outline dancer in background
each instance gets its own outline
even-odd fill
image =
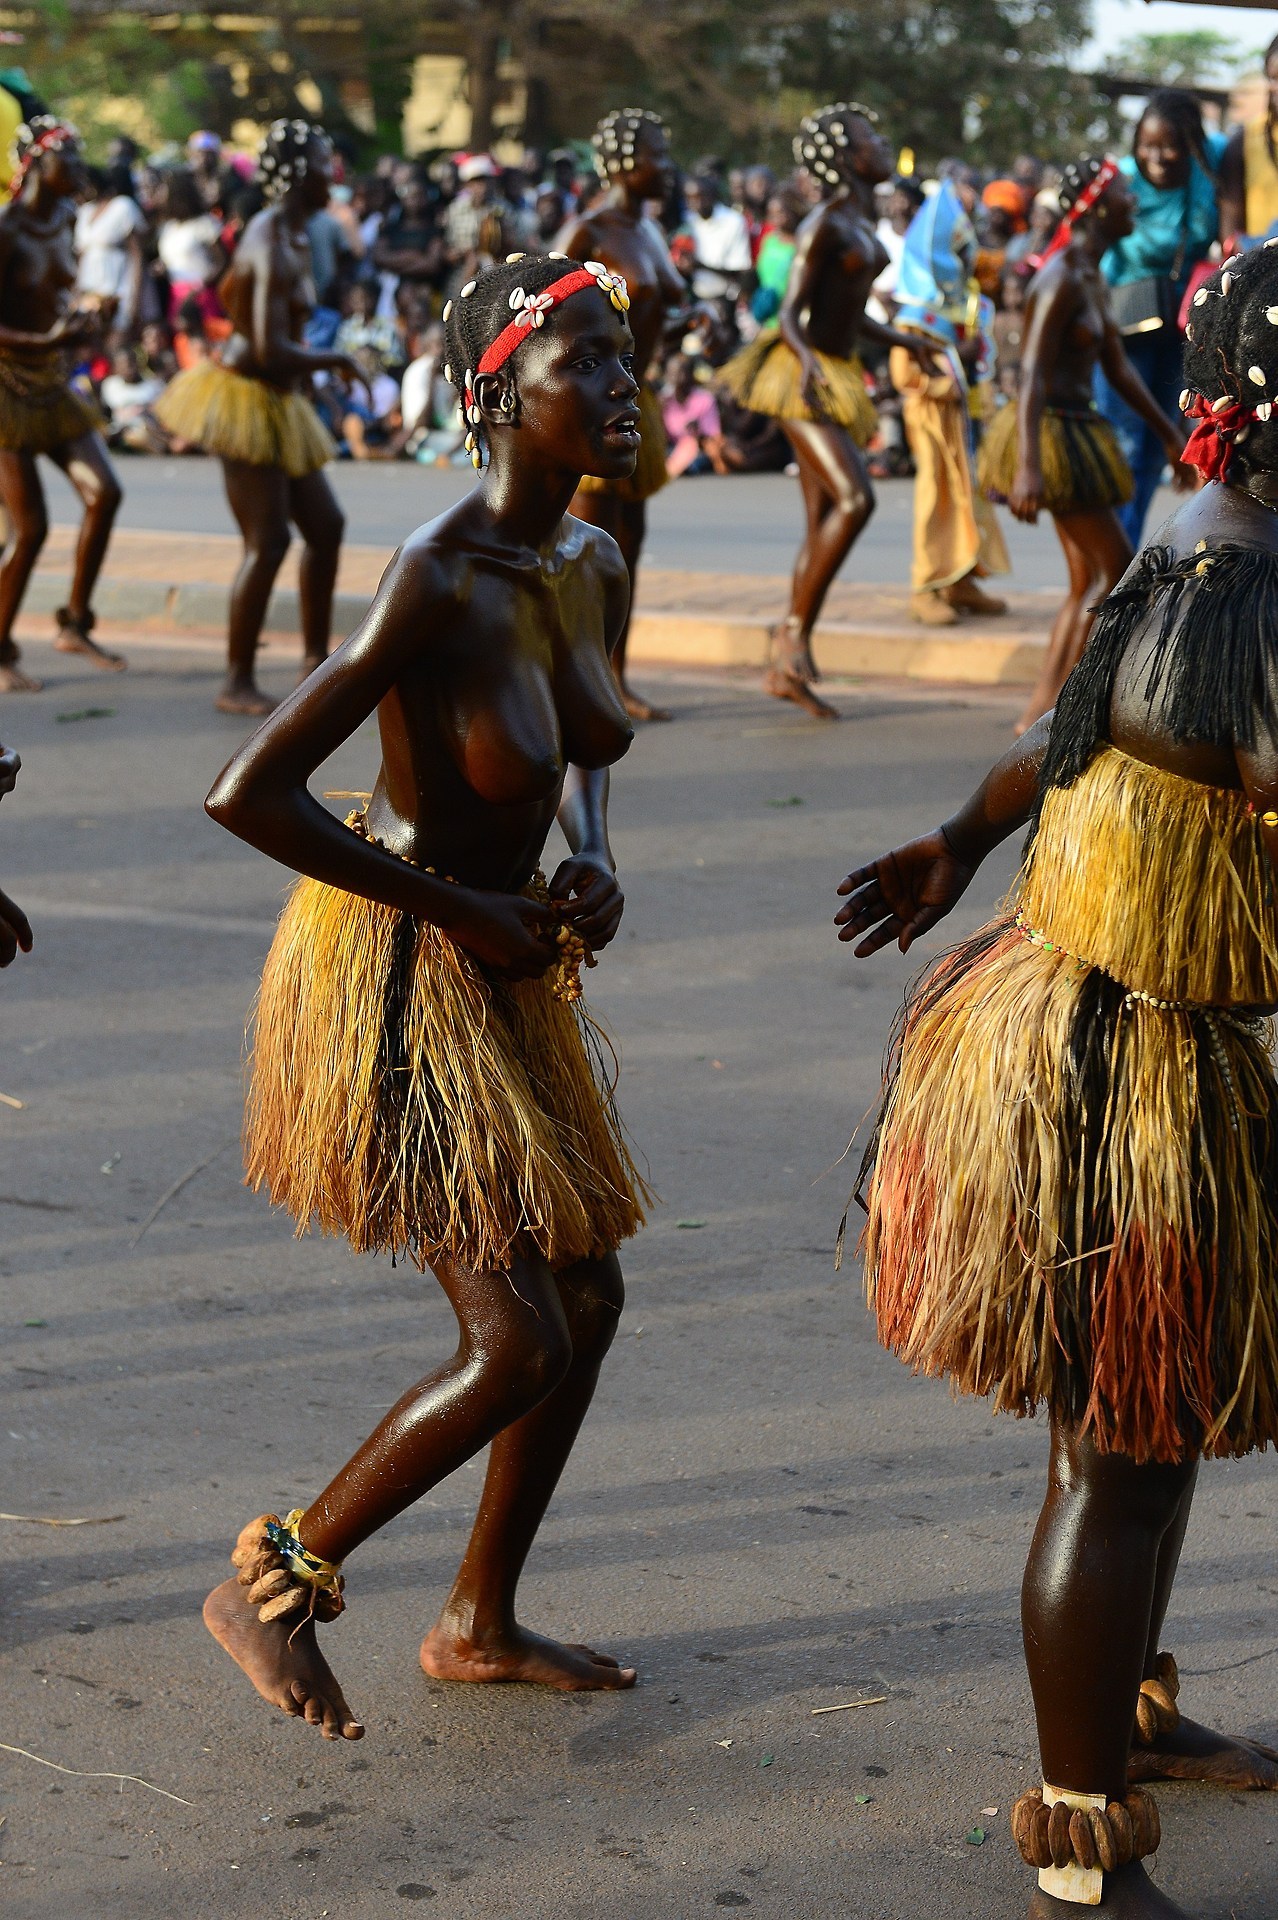
[[[1116,586],[1132,559],[1132,547],[1115,511],[1132,497],[1133,477],[1113,429],[1098,411],[1092,395],[1098,363],[1112,387],[1159,437],[1179,488],[1193,485],[1193,476],[1178,463],[1184,432],[1162,411],[1127,358],[1098,265],[1107,249],[1132,231],[1133,198],[1116,160],[1092,158],[1066,168],[1059,192],[1065,216],[1028,289],[1021,377],[1016,407],[1003,407],[987,430],[980,453],[979,480],[990,498],[1006,502],[1015,517],[1032,525],[1044,509],[1052,515],[1068,567],[1069,588],[1052,627],[1040,675],[1017,724],[1022,732],[1049,708],[1085,648],[1096,608]]]
[[[221,457],[227,498],[244,540],[244,557],[230,596],[227,677],[215,704],[219,711],[263,716],[276,704],[256,685],[256,656],[269,601],[295,525],[305,542],[299,568],[304,677],[326,658],[344,518],[321,470],[336,451],[307,394],[316,372],[338,373],[364,386],[363,372],[345,353],[309,350],[299,343],[315,302],[307,222],[329,202],[333,151],[323,130],[301,119],[274,121],[259,151],[259,170],[268,205],[246,227],[220,295],[235,328],[217,360],[206,360],[177,375],[155,407],[156,416],[170,433]]]
[[[807,526],[793,574],[790,613],[772,634],[772,659],[764,680],[765,690],[821,719],[838,719],[837,711],[814,692],[817,670],[810,641],[827,592],[876,504],[862,452],[877,424],[856,345],[862,337],[905,350],[930,375],[938,358],[926,340],[870,318],[864,311],[875,281],[889,262],[876,230],[875,188],[892,177],[892,152],[869,109],[841,102],[804,119],[794,144],[796,157],[820,187],[822,199],[800,226],[789,283],[776,326],[767,327],[721,371],[720,380],[742,405],[780,420],[798,462]]]
[[[622,281],[554,258],[526,256],[477,276],[445,310],[449,367],[466,410],[474,461],[491,460],[482,483],[400,547],[359,630],[273,714],[217,781],[207,807],[229,830],[301,874],[269,953],[257,1007],[246,1138],[248,1174],[305,1227],[313,1218],[359,1250],[406,1254],[435,1273],[459,1320],[458,1351],[410,1389],[310,1506],[249,1523],[234,1551],[238,1575],[208,1597],[205,1622],[265,1698],[337,1739],[361,1734],[313,1633],[343,1610],[340,1562],[372,1534],[491,1442],[487,1476],[470,1547],[420,1663],[436,1679],[532,1682],[573,1690],[633,1686],[636,1673],[604,1655],[534,1635],[516,1621],[514,1597],[524,1562],[585,1416],[623,1304],[617,1247],[642,1224],[643,1191],[623,1141],[597,1031],[580,1004],[579,963],[613,940],[625,907],[606,835],[607,771],[633,740],[610,665],[629,603],[626,569],[614,541],[568,512],[582,472],[620,480],[636,463],[640,418]],[[307,792],[310,775],[375,712],[383,757],[370,802],[343,825]],[[547,885],[537,868],[557,816],[572,850]]]
[[[70,383],[72,361],[96,339],[113,314],[114,303],[74,294],[77,272],[74,238],[76,203],[86,184],[76,129],[47,115],[20,125],[16,139],[17,166],[7,205],[0,209],[0,501],[9,519],[12,543],[0,569],[0,692],[38,691],[40,684],[23,671],[12,629],[48,530],[47,510],[36,457],[45,454],[63,471],[84,505],[68,603],[57,611],[56,648],[84,656],[106,670],[122,670],[126,661],[93,641],[92,598],[122,494],[92,407]]]
[[[989,617],[1005,613],[1006,602],[983,591],[981,578],[1010,571],[1010,560],[993,510],[976,485],[972,445],[974,393],[979,396],[991,370],[993,307],[970,278],[975,234],[954,183],[946,179],[918,211],[906,232],[897,274],[895,325],[903,332],[920,336],[936,349],[938,370],[926,374],[915,356],[898,347],[890,355],[890,375],[903,400],[903,420],[915,466],[911,614],[930,626],[954,625],[962,612]]]
[[[866,1277],[882,1341],[911,1366],[1021,1415],[1043,1406],[1052,1422],[1048,1489],[1026,1569],[1021,1609],[1045,1781],[1013,1806],[1012,1833],[1041,1880],[1029,1912],[1041,1920],[1084,1906],[1112,1920],[1185,1920],[1140,1864],[1159,1846],[1158,1810],[1135,1782],[1174,1777],[1245,1789],[1278,1787],[1278,1753],[1184,1718],[1175,1658],[1159,1648],[1201,1458],[1236,1457],[1278,1442],[1278,1105],[1269,1016],[1278,1004],[1278,397],[1278,250],[1245,254],[1201,288],[1186,363],[1185,411],[1198,422],[1185,457],[1212,482],[1177,511],[1110,599],[1052,717],[1039,721],[944,825],[855,871],[841,884],[840,935],[866,957],[894,939],[904,951],[957,903],[986,854],[1029,821],[1030,845],[1008,909],[934,963],[910,991],[890,1049],[881,1119],[864,1167]]]
[[[626,559],[633,603],[636,574],[646,530],[646,502],[667,483],[666,440],[661,405],[651,377],[660,371],[661,347],[667,335],[679,335],[697,309],[690,305],[687,285],[674,266],[663,232],[645,212],[646,204],[666,199],[673,171],[668,132],[657,114],[634,108],[613,111],[600,122],[593,140],[597,170],[608,191],[605,198],[565,228],[556,245],[571,259],[597,262],[626,279],[630,300],[629,318],[634,339],[634,373],[640,387],[641,447],[633,473],[617,480],[585,475],[573,504],[573,513],[612,534]],[[672,716],[633,691],[627,678],[626,653],[631,615],[629,610],[614,659],[627,714],[641,721],[669,720]]]

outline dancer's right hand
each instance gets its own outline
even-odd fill
[[[30,952],[33,944],[32,930],[25,914],[7,895],[0,891],[0,968],[8,967],[15,958],[19,948],[24,952]]]
[[[810,352],[802,362],[802,397],[809,410],[820,419],[825,419],[829,411],[830,391],[828,381],[820,360]]]
[[[558,958],[553,935],[561,917],[550,905],[523,896],[469,890],[461,916],[448,925],[449,936],[485,966],[506,979],[517,980],[540,978]]]
[[[98,315],[79,309],[72,309],[59,317],[45,337],[46,344],[53,346],[73,346],[82,344],[94,338],[101,328]]]
[[[1007,503],[1010,511],[1017,519],[1030,524],[1036,523],[1042,504],[1044,483],[1041,471],[1027,465],[1019,465]]]
[[[869,957],[894,939],[903,953],[954,906],[970,883],[975,869],[958,859],[943,831],[939,828],[850,873],[836,891],[848,901],[835,916],[839,941],[848,942],[864,935],[854,950],[856,957]]]

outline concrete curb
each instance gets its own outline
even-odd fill
[[[1009,619],[1005,624],[968,622],[943,634],[921,632],[891,621],[821,625],[817,631],[817,654],[823,671],[833,676],[888,677],[978,685],[1027,685],[1037,679],[1046,629]],[[632,623],[629,654],[634,664],[763,669],[768,659],[769,623],[749,616],[719,617],[675,610],[644,612],[641,603]],[[225,623],[228,591],[224,586],[105,579],[99,583],[95,605],[104,620],[162,624],[171,629],[220,629]],[[293,636],[300,631],[299,597],[295,589],[278,589],[271,598],[264,630]],[[65,581],[59,576],[36,574],[24,600],[27,611],[51,613],[65,600]],[[339,636],[353,631],[367,611],[372,596],[340,592],[334,599],[333,630]]]

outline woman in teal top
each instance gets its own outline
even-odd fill
[[[1197,99],[1181,89],[1160,89],[1151,94],[1134,132],[1133,152],[1120,163],[1136,202],[1133,233],[1114,245],[1102,258],[1101,273],[1113,288],[1156,277],[1171,282],[1170,320],[1152,330],[1124,335],[1125,351],[1165,413],[1176,419],[1182,378],[1183,338],[1175,319],[1192,269],[1207,256],[1219,233],[1216,175],[1227,143],[1223,135],[1205,132]],[[1134,476],[1134,497],[1117,513],[1135,550],[1140,548],[1147,511],[1166,464],[1165,450],[1147,425],[1097,371],[1096,403],[1115,429]]]
[[[796,248],[797,229],[805,210],[793,192],[782,188],[770,198],[767,209],[769,225],[762,239],[755,263],[756,289],[751,305],[754,316],[762,325],[775,318],[785,293]]]

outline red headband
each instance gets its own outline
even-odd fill
[[[58,151],[78,143],[78,135],[76,129],[68,123],[58,122],[44,128],[37,134],[19,159],[10,184],[9,193],[11,199],[16,199],[22,191],[28,173],[39,157],[45,152]]]
[[[1032,257],[1028,263],[1036,271],[1058,253],[1064,250],[1071,242],[1075,225],[1094,208],[1108,186],[1121,171],[1118,161],[1107,155],[1096,174],[1061,221],[1049,246],[1039,255]]]
[[[1245,436],[1253,421],[1267,422],[1273,411],[1273,403],[1265,399],[1254,406],[1223,396],[1211,403],[1201,394],[1187,390],[1181,397],[1181,410],[1186,416],[1199,422],[1190,435],[1181,454],[1182,461],[1201,470],[1207,481],[1224,481],[1234,449]]]

